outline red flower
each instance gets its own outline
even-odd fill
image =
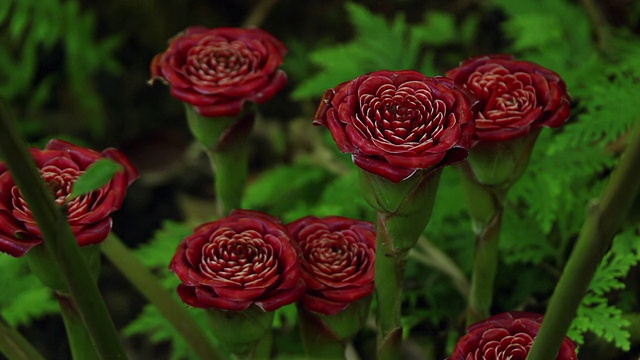
[[[293,240],[298,243],[302,251],[301,268],[302,276],[307,286],[306,292],[300,299],[301,304],[310,310],[327,315],[334,315],[345,309],[349,304],[371,294],[374,289],[374,269],[376,236],[373,223],[335,216],[321,219],[311,216],[297,220],[287,226]]]
[[[533,342],[539,330],[543,316],[539,314],[524,312],[510,312],[497,315],[467,327],[467,334],[459,340],[453,354],[448,360],[482,360],[486,359],[499,360],[525,360],[529,352]],[[576,360],[575,344],[566,337],[555,360]]]
[[[167,50],[153,58],[151,65],[151,82],[159,78],[170,85],[172,96],[192,105],[200,115],[208,117],[229,116],[237,116],[242,110],[245,101],[252,101],[260,104],[267,101],[286,85],[287,79],[286,74],[277,68],[282,64],[286,48],[279,40],[261,29],[221,28],[209,29],[202,27],[190,27],[171,40]]]
[[[563,124],[570,114],[570,97],[567,92],[565,83],[558,74],[534,63],[516,60],[510,55],[487,55],[466,60],[458,67],[448,71],[445,75],[475,95],[479,101],[476,111],[476,129],[474,140],[503,141],[527,134],[531,128],[540,126],[557,127]]]
[[[201,308],[217,308],[225,310],[243,311],[253,303],[265,311],[272,311],[297,300],[304,291],[304,283],[300,277],[298,255],[286,229],[275,217],[255,211],[241,210],[234,210],[228,217],[198,226],[192,235],[186,238],[180,243],[169,267],[179,277],[182,282],[177,289],[179,295],[186,304]]]
[[[455,88],[451,80],[444,78],[429,78],[415,71],[377,71],[341,84],[325,93],[315,116],[314,124],[328,127],[336,143],[342,152],[351,153],[355,164],[365,170],[396,182],[406,179],[419,170],[429,170],[462,160],[468,155],[473,129],[473,117],[467,97]]]
[[[109,214],[121,207],[127,188],[139,175],[125,156],[116,149],[108,148],[101,153],[60,140],[54,139],[47,144],[44,150],[32,148],[31,153],[42,177],[54,193],[56,203],[60,205],[65,204],[76,180],[91,165],[96,161],[103,158],[109,158],[121,164],[125,170],[115,174],[108,184],[93,192],[76,198],[66,203],[68,219],[79,245],[84,246],[99,243],[108,236],[112,223]],[[0,163],[0,251],[16,257],[23,256],[33,247],[43,242],[42,235],[35,221],[28,206],[10,174],[5,163]]]

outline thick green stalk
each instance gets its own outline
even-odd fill
[[[215,169],[215,184],[217,204],[217,210],[220,218],[226,216],[234,209],[241,208],[242,198],[248,173],[248,161],[249,153],[248,148],[244,147],[233,151],[207,151],[211,162],[212,168]]]
[[[329,315],[323,314],[309,310],[300,303],[298,303],[297,312],[303,341],[306,353],[309,358],[320,359],[338,359],[345,358],[345,354],[347,347],[351,341],[362,328],[368,317],[372,296],[366,296],[350,303],[346,308],[334,315]]]
[[[299,324],[302,336],[305,353],[308,359],[343,359],[345,355],[346,342],[338,340],[332,335],[332,331],[316,316],[308,311],[299,307],[298,312]]]
[[[275,312],[265,312],[256,305],[252,305],[244,311],[229,311],[216,308],[208,308],[205,313],[209,322],[210,327],[213,333],[223,346],[238,359],[255,359],[268,358],[271,351],[272,333],[272,326]]]
[[[93,359],[99,357],[95,349],[92,345],[91,339],[83,322],[77,307],[72,298],[69,294],[63,294],[60,292],[56,292],[56,297],[58,301],[60,310],[64,323],[71,351],[72,357],[75,360]]]
[[[234,208],[240,208],[248,171],[248,160],[249,156],[248,139],[254,123],[255,112],[251,109],[234,118],[208,118],[199,115],[191,105],[185,105],[186,115],[190,129],[195,138],[204,146],[211,162],[212,169],[215,174],[215,190],[217,202],[218,217],[226,217]]]
[[[401,318],[403,280],[409,250],[395,252],[392,238],[388,231],[387,224],[387,218],[384,214],[378,213],[376,226],[377,236],[375,272],[378,332],[377,359],[382,360],[399,359],[401,354],[402,331]]]
[[[546,360],[555,358],[563,340],[596,270],[624,219],[640,189],[640,124],[635,129],[635,133],[617,168],[613,173],[600,199],[594,201],[589,207],[587,218],[581,230],[578,240],[552,296],[541,327],[528,356],[527,360]]]
[[[495,280],[499,259],[499,240],[504,206],[503,201],[506,191],[499,187],[479,184],[475,179],[473,173],[466,163],[464,164],[462,178],[463,189],[467,205],[472,221],[473,230],[476,236],[476,244],[474,261],[471,280],[471,284],[466,313],[466,324],[470,325],[489,317],[493,298]]]
[[[44,360],[40,353],[17,331],[7,323],[5,319],[0,315],[0,353],[7,357],[8,360]]]
[[[137,289],[174,327],[193,350],[197,354],[203,359],[222,359],[223,357],[211,342],[199,324],[187,312],[184,306],[172,297],[161,285],[158,280],[122,242],[117,236],[111,233],[108,239],[102,243],[102,252],[109,260]]]
[[[18,186],[32,213],[43,235],[43,246],[63,278],[63,283],[69,291],[75,302],[95,348],[101,359],[124,359],[126,356],[112,320],[101,295],[69,225],[64,210],[55,204],[51,190],[46,187],[24,143],[20,138],[6,110],[2,108],[0,115],[0,149],[15,182]]]

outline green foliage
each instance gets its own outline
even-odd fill
[[[426,49],[432,50],[436,47],[451,44],[466,38],[461,34],[465,27],[458,27],[452,14],[443,12],[432,11],[427,14],[422,24],[408,25],[403,14],[399,12],[390,23],[381,15],[373,13],[363,6],[355,3],[347,3],[346,8],[355,31],[355,38],[350,42],[313,51],[307,60],[321,69],[319,73],[304,80],[291,96],[295,99],[301,99],[319,96],[327,89],[366,73],[378,70],[400,70],[413,69],[435,76],[434,53],[425,53]]]
[[[30,324],[34,320],[44,316],[56,313],[58,307],[51,291],[43,285],[30,270],[24,258],[14,258],[4,254],[0,254],[0,284],[2,284],[2,291],[0,291],[0,309],[4,318],[13,326],[25,326]]]
[[[185,224],[166,220],[150,241],[135,250],[135,254],[143,264],[153,270],[167,289],[177,298],[176,288],[179,283],[179,279],[167,269],[177,247],[181,240],[193,233],[193,229]],[[150,305],[146,305],[138,317],[128,324],[123,331],[125,336],[147,335],[153,343],[169,342],[172,349],[170,359],[198,359],[181,336],[165,318],[160,314],[156,308]],[[191,313],[197,321],[204,322],[204,317],[194,308]],[[207,324],[203,324],[205,329]]]
[[[314,166],[302,164],[295,164],[290,166],[284,165],[275,167],[266,171],[255,181],[247,188],[245,196],[243,200],[243,207],[263,211],[281,217],[288,211],[297,207],[301,204],[315,203],[322,192],[318,191],[332,177],[328,171],[322,168]]]
[[[634,230],[628,230],[616,237],[611,248],[603,260],[590,284],[589,291],[584,298],[578,310],[577,315],[568,334],[578,344],[584,344],[584,333],[591,332],[625,351],[629,351],[630,345],[629,321],[622,318],[623,310],[609,303],[609,297],[612,291],[623,291],[625,287],[624,279],[631,268],[640,262],[640,237]]]
[[[0,84],[0,96],[10,101],[21,100],[25,101],[27,111],[39,110],[52,96],[54,87],[66,82],[78,100],[77,105],[86,115],[94,135],[100,135],[105,124],[102,100],[94,89],[92,82],[94,75],[100,71],[118,73],[121,69],[113,54],[122,40],[117,34],[98,41],[95,37],[96,19],[95,14],[89,11],[81,11],[78,0],[4,0],[0,6],[0,26],[4,26],[9,30],[0,37],[0,76],[3,80]],[[51,54],[58,44],[64,48],[65,72],[46,73],[42,76],[37,76],[42,58]]]

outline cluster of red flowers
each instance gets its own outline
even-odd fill
[[[340,217],[329,217],[325,218],[305,217],[285,226],[276,217],[256,211],[235,210],[228,217],[202,225],[195,229],[194,233],[181,242],[169,267],[182,281],[178,288],[178,293],[184,302],[195,307],[242,311],[253,304],[268,312],[299,300],[307,309],[327,315],[333,315],[343,310],[352,302],[372,294],[374,287],[375,231],[372,223]]]
[[[422,172],[462,161],[476,143],[504,141],[525,135],[539,126],[558,127],[569,117],[570,98],[559,75],[534,63],[517,60],[508,55],[488,55],[470,59],[446,73],[446,77],[429,77],[414,71],[380,71],[363,75],[325,92],[313,122],[328,128],[341,151],[352,154],[354,163],[361,168],[396,183]],[[351,303],[371,294],[374,289],[375,232],[372,223],[339,217],[324,218],[306,217],[285,226],[275,217],[254,211],[236,210],[228,217],[202,225],[180,243],[169,267],[182,281],[177,291],[185,303],[195,307],[242,311],[254,304],[267,312],[297,301],[309,310],[328,315],[339,313]],[[259,29],[210,28],[192,27],[172,40],[167,50],[154,58],[151,66],[152,80],[159,79],[169,83],[174,97],[191,104],[201,116],[238,116],[246,102],[264,103],[286,85],[287,77],[280,69],[286,48],[279,40]],[[57,202],[66,206],[72,228],[81,246],[97,243],[106,238],[111,226],[110,213],[121,206],[126,189],[137,176],[136,171],[121,153],[111,148],[100,153],[54,139],[44,150],[33,149],[32,154],[43,177],[55,194]],[[461,340],[452,359],[524,359],[541,320],[540,316],[517,314],[500,316],[471,327]],[[0,251],[20,257],[32,247],[42,242],[42,237],[27,205],[4,165],[0,163]],[[98,191],[67,201],[75,180],[94,162],[104,156],[120,163],[124,169]],[[575,359],[572,344],[563,345],[562,359]]]

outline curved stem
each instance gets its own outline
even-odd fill
[[[451,280],[454,286],[465,299],[468,298],[470,291],[470,286],[469,281],[458,266],[448,255],[438,248],[424,237],[421,237],[418,241],[415,250],[410,252],[409,256],[426,266],[438,271],[448,276]]]
[[[597,37],[597,43],[600,50],[604,52],[608,51],[610,46],[612,37],[611,32],[611,28],[606,19],[602,11],[594,0],[580,0],[594,26]]]
[[[272,8],[277,2],[277,0],[261,0],[252,10],[250,14],[246,18],[243,22],[243,27],[247,27],[251,26],[260,27],[263,22]]]
[[[71,294],[77,306],[83,321],[100,358],[107,359],[124,359],[126,356],[112,320],[96,284],[90,273],[88,265],[82,255],[63,209],[54,203],[53,195],[44,183],[24,143],[20,138],[5,108],[0,110],[0,150],[3,154],[8,167],[14,180],[24,197],[43,235],[44,240],[42,245],[63,277],[62,281]]]
[[[528,356],[527,360],[547,360],[555,357],[570,325],[598,266],[610,245],[612,240],[622,223],[640,189],[640,123],[635,128],[635,134],[632,141],[622,157],[618,166],[612,175],[601,197],[590,205],[588,214],[573,251],[552,296],[541,327]]]
[[[0,316],[0,353],[7,357],[8,360],[44,360],[41,354],[17,331],[7,323],[4,317]]]
[[[158,311],[171,323],[193,350],[197,354],[203,359],[224,359],[213,345],[202,328],[187,312],[184,306],[171,296],[161,285],[158,280],[128,249],[116,235],[110,234],[106,241],[102,242],[102,252],[109,260],[137,289],[150,303],[157,307]]]

